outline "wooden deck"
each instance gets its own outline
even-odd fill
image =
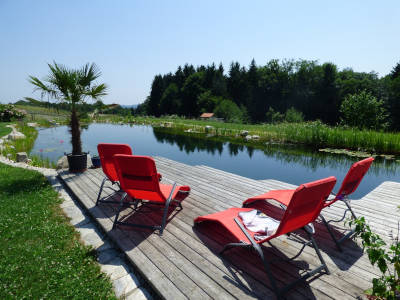
[[[242,249],[229,250],[223,258],[217,254],[224,242],[223,237],[207,234],[204,230],[193,228],[193,219],[198,216],[208,214],[235,206],[240,207],[243,200],[272,189],[294,188],[290,184],[270,179],[258,181],[204,166],[191,166],[160,157],[156,157],[157,170],[163,175],[163,181],[168,183],[175,182],[191,186],[191,195],[182,202],[183,211],[171,213],[164,233],[161,237],[155,232],[119,226],[116,230],[111,230],[116,205],[105,204],[94,206],[101,181],[104,175],[101,169],[92,169],[80,174],[70,174],[65,171],[58,173],[64,182],[104,230],[126,254],[133,265],[161,297],[167,299],[232,299],[275,298],[261,264],[256,254]],[[372,267],[363,251],[354,241],[349,240],[343,244],[344,251],[340,252],[336,249],[325,228],[316,222],[316,239],[332,275],[323,274],[304,283],[300,283],[286,295],[288,299],[344,299],[365,298],[363,291],[371,286],[371,279],[379,274],[378,270]],[[388,239],[391,231],[396,232],[399,218],[400,192],[400,182],[385,182],[359,201],[352,201],[352,205],[357,215],[366,217],[373,230]],[[280,286],[289,282],[299,276],[304,268],[312,268],[320,263],[312,247],[306,247],[302,255],[292,262],[277,261],[273,263],[273,271]],[[272,260],[278,257],[292,257],[302,245],[292,236],[272,240],[272,246],[267,244],[263,247],[266,258]],[[337,203],[332,207],[322,211],[327,219],[336,218],[342,215],[344,207],[341,203]],[[143,218],[143,214],[132,214],[128,207],[124,212],[126,218]],[[103,195],[118,198],[111,189],[105,189]],[[146,215],[146,219],[158,220],[159,215]]]

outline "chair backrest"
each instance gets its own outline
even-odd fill
[[[330,194],[336,182],[336,178],[332,176],[327,178],[304,184],[300,185],[295,191],[283,216],[275,235],[282,235],[303,227],[309,223],[313,222],[319,215],[323,207],[323,204]]]
[[[112,182],[119,181],[114,162],[113,156],[116,154],[123,154],[132,155],[132,151],[129,145],[125,144],[100,143],[97,147],[103,171],[105,174]]]
[[[370,167],[375,158],[370,157],[363,160],[357,162],[352,165],[349,170],[344,179],[335,199],[341,199],[344,197],[349,195],[354,192],[357,188]]]
[[[153,158],[146,156],[128,155],[118,154],[114,156],[116,168],[118,175],[121,188],[135,198],[140,199],[161,202],[165,202],[166,199],[160,189],[158,175],[155,163]]]

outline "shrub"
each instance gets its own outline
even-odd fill
[[[299,123],[304,121],[304,117],[302,112],[298,111],[292,107],[288,109],[285,114],[285,121],[289,123]]]
[[[241,123],[243,119],[243,114],[240,108],[232,101],[225,99],[224,99],[219,102],[214,111],[215,115],[220,118],[223,118],[225,121],[230,122],[237,123]]]
[[[387,117],[387,113],[384,107],[383,101],[378,100],[373,95],[366,91],[363,91],[357,94],[347,95],[343,101],[340,108],[341,117],[341,121],[343,125],[347,125],[361,129],[371,129],[378,130],[387,128],[387,123],[385,121]]]
[[[350,227],[353,223],[356,225],[355,230],[356,234],[361,237],[363,246],[367,253],[370,263],[375,266],[376,263],[382,275],[378,278],[374,278],[372,281],[373,286],[371,290],[366,292],[380,299],[394,300],[400,298],[400,249],[399,232],[397,232],[397,237],[392,237],[392,244],[386,249],[386,244],[379,235],[372,232],[370,228],[366,223],[364,217],[362,217],[357,219],[350,221]]]
[[[15,105],[7,104],[0,104],[0,121],[3,122],[9,122],[15,120],[19,120],[23,119],[26,115],[26,113],[20,110],[18,110],[13,106]]]
[[[277,111],[275,113],[275,110],[271,107],[269,107],[269,109],[267,113],[266,112],[267,121],[271,123],[278,123],[283,121],[284,119],[284,115]]]

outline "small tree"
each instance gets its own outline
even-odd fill
[[[386,128],[387,126],[386,120],[387,116],[383,101],[380,101],[370,93],[365,90],[357,94],[347,95],[343,101],[340,107],[341,118],[341,122],[345,125],[347,125],[361,129],[373,129],[377,130]]]
[[[225,99],[224,99],[219,102],[214,111],[214,112],[217,117],[224,118],[226,122],[241,123],[243,119],[242,110],[233,102],[229,100]]]
[[[103,84],[96,85],[92,83],[102,74],[94,63],[90,65],[88,63],[80,69],[70,69],[54,62],[53,65],[49,64],[50,74],[42,81],[33,76],[29,76],[29,82],[35,86],[35,90],[41,91],[42,96],[47,95],[51,98],[56,99],[60,101],[69,103],[71,108],[71,116],[69,124],[71,133],[72,155],[78,155],[82,154],[82,146],[81,144],[79,115],[77,113],[77,104],[84,103],[87,98],[98,99],[102,96],[106,95],[107,86]]]
[[[299,123],[304,121],[304,117],[302,112],[296,110],[296,109],[292,107],[288,109],[285,114],[285,121],[291,123]]]
[[[271,123],[278,123],[283,121],[284,119],[284,115],[279,112],[280,111],[276,111],[271,107],[269,107],[269,109],[267,113],[266,114],[267,121]]]

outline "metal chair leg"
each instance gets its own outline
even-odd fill
[[[176,187],[176,183],[175,182],[172,188],[169,196],[167,200],[165,205],[163,217],[162,222],[159,233],[160,235],[161,236],[165,227],[170,203],[172,199],[173,194]]]
[[[353,218],[356,219],[357,217],[352,209],[350,205],[349,200],[342,200],[346,205],[350,211],[351,213]]]
[[[105,177],[102,182],[101,187],[100,185],[100,190],[97,198],[96,203],[95,205],[97,206],[100,199],[101,194],[103,189],[103,187],[105,183],[108,179],[109,178]]]
[[[338,250],[342,252],[343,251],[339,242],[334,235],[333,231],[332,230],[330,227],[330,226],[326,220],[323,216],[322,213],[320,216],[328,231],[331,237],[335,243],[338,249]]]
[[[312,245],[316,252],[318,257],[319,257],[322,267],[323,267],[329,276],[330,272],[325,261],[322,256],[320,251],[318,245],[315,240],[312,233],[311,233],[306,230],[305,231],[307,232],[308,236],[311,241]]]
[[[114,229],[115,228],[118,221],[118,218],[120,213],[123,206],[123,202],[127,195],[126,191],[122,196],[120,202],[117,213],[115,217],[112,229]]]

